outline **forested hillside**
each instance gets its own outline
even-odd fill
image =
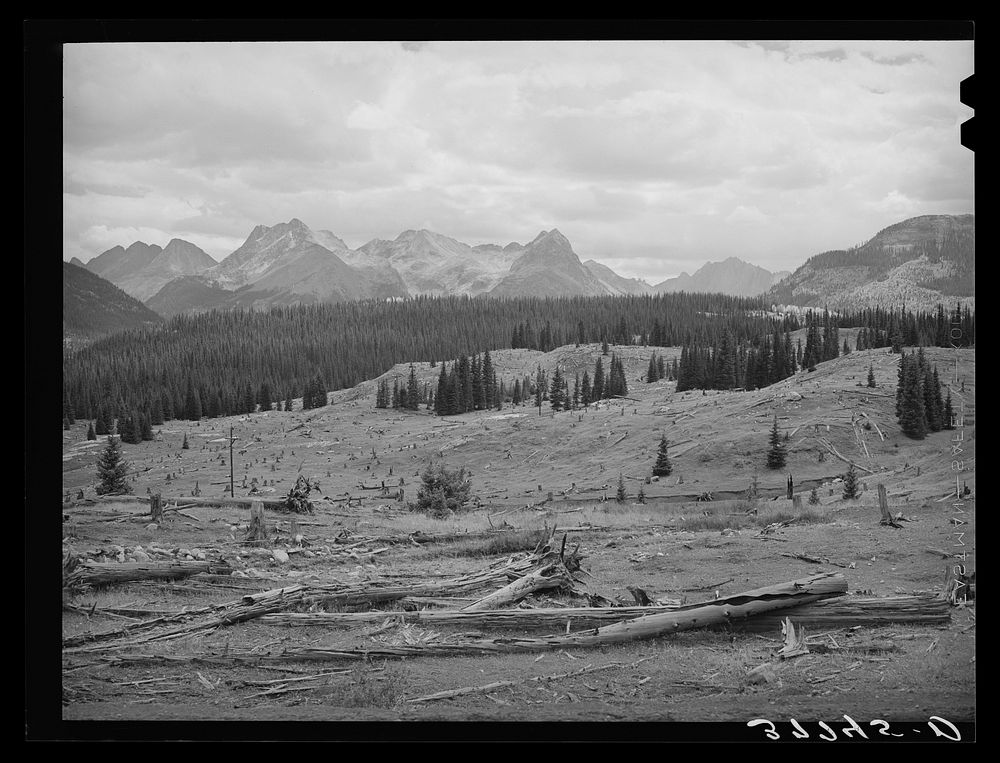
[[[807,315],[769,313],[759,299],[697,294],[655,296],[489,299],[424,297],[400,302],[371,301],[277,308],[266,311],[215,311],[195,316],[176,316],[160,329],[121,332],[64,356],[64,387],[78,418],[147,413],[153,425],[166,419],[239,414],[252,411],[256,406],[301,397],[304,391],[343,389],[376,377],[399,362],[446,361],[492,349],[519,347],[547,351],[565,344],[607,342],[618,345],[686,346],[695,352],[760,358],[763,363],[780,343],[784,354],[785,334],[809,325],[865,327],[867,347],[885,346],[899,340],[911,345],[947,342],[948,314],[906,314],[872,310],[850,314]],[[968,341],[974,344],[974,315],[964,312],[958,317]],[[757,374],[769,383],[788,369]],[[736,371],[738,380],[744,377],[745,368]]]

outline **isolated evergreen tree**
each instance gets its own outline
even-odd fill
[[[130,492],[126,477],[130,468],[130,464],[124,457],[117,439],[109,435],[107,446],[99,458],[97,465],[97,473],[100,483],[97,488],[98,493],[104,495],[117,495],[126,494]]]
[[[586,408],[592,402],[593,394],[589,372],[585,370],[581,382],[580,401]]]
[[[187,435],[185,432],[182,445],[182,449],[189,449],[189,444]]]
[[[620,472],[616,494],[616,502],[620,504],[625,503],[627,499],[627,491],[623,475]]]
[[[661,436],[661,440],[658,449],[657,458],[652,471],[653,475],[659,477],[671,475],[672,470],[672,465],[669,459],[668,452],[668,442],[665,436]]]
[[[850,463],[848,471],[843,475],[843,498],[848,499],[856,499],[860,496],[857,474],[853,463]]]
[[[607,340],[603,338],[602,343],[602,355],[607,356],[609,352],[609,344]]]
[[[94,428],[93,423],[88,423],[87,440],[91,441],[96,440],[97,436]],[[949,407],[950,405],[950,392],[949,394]]]
[[[328,403],[327,390],[321,376],[318,373],[314,381],[314,402],[313,407],[325,407]]]
[[[565,400],[563,391],[564,381],[561,369],[557,366],[553,374],[550,388],[549,397],[550,403],[552,410],[557,412],[563,410],[565,406]]]
[[[870,364],[870,366],[867,378],[867,387],[872,388],[876,388],[876,381],[874,373],[873,364]]]
[[[575,376],[571,401],[572,409],[574,410],[578,409],[580,404],[580,377],[578,372]]]
[[[773,424],[769,440],[770,446],[767,457],[767,464],[768,468],[773,469],[783,468],[786,464],[786,453],[783,440],[779,432],[777,417],[775,414]]]

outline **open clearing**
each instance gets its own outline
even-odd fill
[[[402,587],[454,581],[529,554],[548,527],[581,555],[588,589],[614,602],[635,607],[634,587],[667,605],[696,603],[832,571],[847,579],[847,600],[940,594],[949,562],[933,549],[967,553],[966,568],[975,571],[975,351],[927,349],[964,416],[957,430],[937,432],[918,442],[901,436],[894,415],[897,358],[884,350],[855,352],[757,392],[674,392],[673,382],[641,383],[653,348],[623,347],[630,398],[559,414],[526,406],[447,417],[373,408],[377,379],[333,395],[327,408],[165,424],[154,441],[122,448],[135,468],[132,500],[95,500],[97,445],[85,441],[86,421],[63,433],[63,551],[96,563],[209,562],[212,569],[174,581],[148,580],[95,588],[67,598],[63,614],[63,718],[67,720],[560,721],[840,721],[845,713],[856,720],[923,721],[934,715],[953,721],[975,720],[975,604],[949,607],[949,622],[806,628],[808,654],[781,661],[775,654],[784,644],[780,623],[761,630],[746,625],[694,630],[623,644],[512,653],[357,657],[369,652],[575,632],[577,616],[474,625],[393,617],[403,609],[452,612],[504,584],[462,594],[416,595],[378,605],[312,607],[313,612],[381,611],[373,616],[305,623],[270,615],[159,640],[141,641],[142,623],[288,586]],[[250,517],[247,506],[204,506],[193,498],[229,497],[229,427],[234,428],[235,497],[283,498],[300,474],[318,483],[312,515],[266,514],[271,536],[264,546],[242,543]],[[406,510],[430,460],[470,471],[475,507],[466,514],[439,521]],[[591,370],[601,348],[593,345],[552,351],[505,350],[491,353],[499,375],[509,381],[559,364],[564,372]],[[518,610],[587,607],[587,602],[554,589],[532,594]],[[785,470],[766,469],[767,436],[775,414],[789,452]],[[673,474],[647,484],[661,434],[669,438]],[[848,468],[841,457],[855,462],[865,489],[858,500],[844,500],[838,478]],[[151,528],[147,493],[178,499],[181,507]],[[886,486],[891,512],[904,515],[899,528],[879,526],[878,483]],[[421,378],[435,386],[439,368],[415,363]],[[745,494],[756,476],[760,496],[753,515]],[[613,500],[620,474],[630,496],[624,505]],[[435,693],[466,688],[474,690],[452,698],[426,699]],[[784,496],[789,473],[802,508]],[[871,363],[878,388],[862,387]],[[669,362],[679,348],[655,348]],[[133,626],[119,638],[91,638]],[[956,508],[955,489],[970,491]],[[406,378],[408,364],[388,372]],[[815,486],[820,504],[805,500]],[[647,503],[635,502],[641,484]]]

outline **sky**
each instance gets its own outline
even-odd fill
[[[959,82],[973,73],[973,41],[624,41],[205,43],[74,43],[63,47],[63,258],[87,261],[113,246],[139,241],[165,246],[173,237],[191,241],[220,261],[243,243],[253,228],[298,218],[315,230],[331,230],[353,249],[374,238],[393,239],[405,230],[425,228],[470,244],[528,242],[543,230],[560,229],[579,256],[652,283],[733,255],[773,271],[795,269],[814,253],[861,244],[886,226],[917,215],[974,213],[974,154],[960,145],[960,124],[975,113],[959,102]]]

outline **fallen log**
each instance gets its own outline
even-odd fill
[[[567,621],[579,629],[677,609],[680,604],[667,606],[629,607],[584,607],[513,609],[469,611],[463,609],[403,611],[336,612],[297,613],[285,612],[266,615],[260,618],[261,624],[295,626],[351,627],[362,624],[385,623],[394,620],[397,624],[472,627],[503,629],[519,629],[565,627]]]
[[[780,627],[785,617],[791,618],[797,626],[806,625],[812,629],[862,626],[871,627],[894,624],[944,625],[951,621],[950,607],[947,601],[931,596],[895,596],[882,598],[860,598],[846,597],[809,604],[785,610],[778,614],[761,614],[735,626],[739,630],[751,632],[771,631]]]
[[[826,441],[821,438],[817,437],[816,440],[825,447],[830,453],[843,462],[854,465],[856,469],[863,471],[871,475],[876,473],[872,470],[861,466],[843,456],[834,448],[832,444]]]
[[[506,586],[462,608],[468,612],[496,609],[515,603],[538,591],[573,587],[575,580],[560,559],[547,564],[512,582]]]
[[[147,580],[173,580],[185,578],[201,573],[231,572],[232,568],[223,562],[215,561],[176,561],[174,562],[142,562],[108,563],[84,562],[72,573],[74,582],[78,582],[84,586],[95,587]]]

